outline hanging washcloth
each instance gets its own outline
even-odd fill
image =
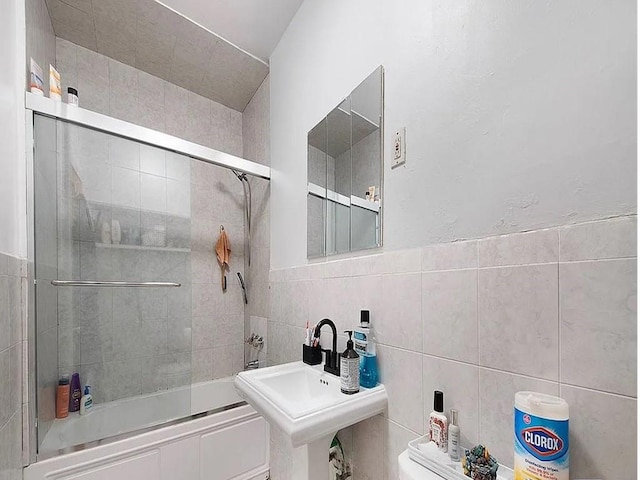
[[[221,271],[221,283],[222,291],[225,292],[226,290],[226,277],[225,273],[229,266],[230,256],[231,252],[230,243],[227,235],[223,226],[220,226],[220,234],[217,242],[215,248],[217,259],[220,265]]]

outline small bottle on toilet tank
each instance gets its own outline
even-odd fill
[[[434,410],[430,413],[429,420],[429,424],[430,440],[434,442],[440,451],[447,452],[447,447],[448,421],[446,416],[444,413],[444,395],[442,391],[435,390],[434,393]]]

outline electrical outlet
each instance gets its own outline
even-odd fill
[[[402,127],[400,130],[396,131],[394,135],[393,146],[393,157],[392,168],[397,167],[406,163],[406,127]]]

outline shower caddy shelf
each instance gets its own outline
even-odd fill
[[[156,251],[169,252],[191,253],[191,249],[187,248],[177,247],[172,247],[150,246],[140,245],[118,244],[100,243],[96,242],[94,246],[101,248],[119,249],[128,250]]]

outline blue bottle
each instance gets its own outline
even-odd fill
[[[372,388],[376,386],[378,381],[378,374],[377,359],[375,349],[374,333],[370,323],[370,312],[367,310],[361,310],[360,326],[354,329],[354,348],[360,356],[360,386],[367,388]]]

